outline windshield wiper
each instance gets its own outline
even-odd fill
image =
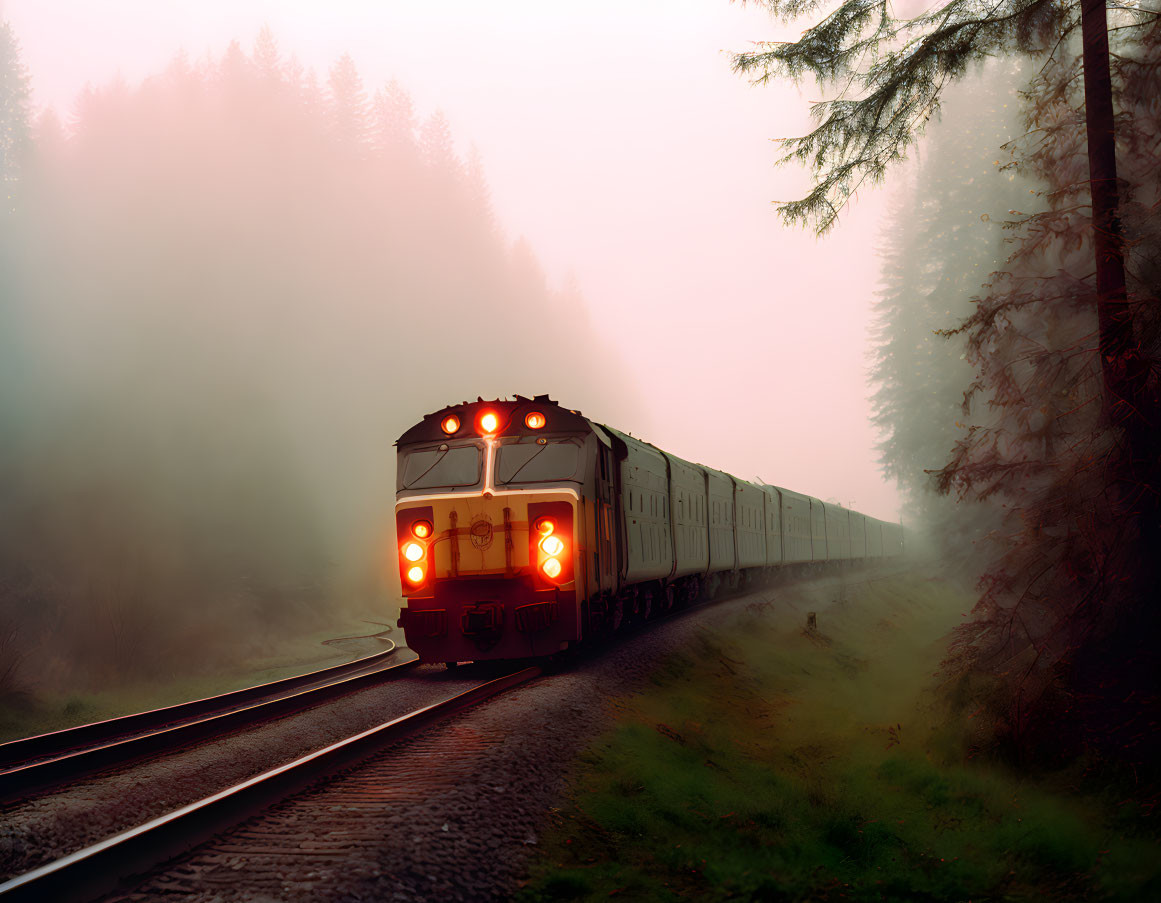
[[[509,484],[513,482],[518,474],[533,460],[541,453],[548,448],[547,444],[538,446],[536,453],[531,456],[516,469],[507,479],[503,480],[503,484]]]
[[[438,465],[449,452],[451,448],[444,448],[429,467],[425,471],[409,481],[405,484],[404,488],[410,488],[420,481]]]

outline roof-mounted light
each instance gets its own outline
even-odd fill
[[[480,433],[487,435],[493,434],[498,430],[500,423],[498,415],[492,411],[486,411],[479,416],[478,425]]]
[[[446,434],[451,435],[460,429],[461,422],[458,416],[454,415],[449,415],[441,421],[441,427]]]
[[[538,411],[532,411],[527,414],[525,418],[525,425],[530,429],[538,430],[543,428],[546,424],[546,418],[544,414]]]

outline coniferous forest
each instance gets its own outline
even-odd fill
[[[517,385],[552,365],[557,396],[591,382],[580,361],[595,354],[618,372],[576,294],[550,290],[529,245],[506,238],[491,209],[483,161],[462,149],[442,113],[417,111],[402,84],[365,85],[349,55],[319,75],[286,54],[268,30],[211,58],[179,57],[144,82],[91,85],[68,111],[34,113],[17,38],[5,24],[0,36],[0,550],[0,693],[19,699],[28,686],[137,679],[253,653],[273,624],[324,624],[336,608],[356,608],[393,589],[393,567],[383,567],[396,429],[449,398],[449,362],[471,362],[488,385]],[[871,368],[884,471],[901,485],[912,517],[934,540],[946,563],[977,588],[980,602],[949,648],[944,676],[961,698],[988,709],[977,739],[1022,757],[1115,748],[1142,762],[1156,745],[1156,568],[1158,473],[1158,299],[1161,295],[1161,26],[1156,18],[1114,19],[1112,75],[1123,244],[1135,406],[1109,390],[1110,356],[1102,350],[1080,41],[1059,38],[1064,9],[1037,0],[1021,5],[1022,25],[944,59],[959,83],[933,105],[931,77],[899,109],[923,125],[938,111],[916,155],[895,179],[880,245],[882,271]],[[836,56],[808,42],[740,56],[739,68],[821,73],[875,44],[865,35]],[[843,172],[789,211],[790,219],[833,221],[854,183]],[[916,140],[903,132],[864,135],[872,182]],[[812,134],[831,154],[851,121]],[[603,378],[607,393],[621,395],[625,380]],[[789,160],[809,156],[792,142]]]
[[[248,51],[235,41],[222,55],[194,60],[181,56],[137,86],[117,81],[88,88],[69,112],[33,114],[17,39],[6,24],[0,34],[4,205],[0,231],[0,693],[18,696],[34,687],[91,686],[198,671],[263,651],[288,632],[325,628],[341,610],[393,620],[398,581],[391,543],[395,437],[421,413],[448,403],[466,364],[478,373],[481,392],[547,385],[536,377],[551,367],[553,395],[561,398],[589,381],[576,362],[597,354],[616,372],[575,293],[551,291],[528,244],[507,238],[494,220],[482,163],[474,151],[462,152],[444,115],[417,111],[403,85],[365,86],[349,55],[321,75],[305,69],[264,30]]]
[[[931,529],[942,558],[975,584],[980,598],[971,620],[955,634],[942,675],[962,705],[980,706],[976,742],[1022,761],[1063,762],[1091,752],[1142,765],[1155,762],[1158,691],[1156,557],[1157,455],[1131,450],[1131,419],[1109,402],[1102,367],[1080,45],[1075,41],[1048,41],[1028,59],[992,60],[965,80],[966,95],[951,92],[884,232],[884,260],[874,373],[885,472],[898,478],[917,516]],[[1112,68],[1120,210],[1135,356],[1142,375],[1137,410],[1143,412],[1158,392],[1157,302],[1161,295],[1161,31],[1155,17],[1113,36]],[[1137,432],[1139,449],[1156,448],[1157,424]]]
[[[648,297],[608,296],[598,320],[577,289],[553,287],[529,241],[509,235],[490,194],[486,162],[439,109],[421,109],[398,80],[368,85],[350,54],[313,71],[265,29],[195,58],[181,52],[143,80],[91,83],[66,110],[36,107],[17,34],[0,23],[0,740],[137,709],[146,689],[186,698],[312,666],[323,643],[380,640],[398,613],[400,565],[414,568],[407,636],[458,629],[487,654],[508,621],[532,636],[557,615],[557,599],[585,584],[573,613],[586,632],[528,649],[552,663],[500,705],[471,711],[457,696],[454,731],[386,749],[387,770],[339,804],[288,812],[269,845],[226,847],[179,877],[254,899],[277,887],[285,898],[780,900],[1140,900],[1161,898],[1156,822],[1161,760],[1161,18],[1156,0],[953,0],[932,4],[758,0],[775,18],[814,20],[798,39],[753,43],[731,63],[751,84],[815,80],[814,128],[780,143],[781,161],[812,176],[805,196],[766,209],[823,237],[876,184],[887,204],[872,238],[878,284],[853,275],[839,297],[844,317],[870,310],[864,408],[833,404],[852,389],[831,366],[853,347],[823,314],[826,341],[802,338],[815,297],[791,290],[787,232],[774,232],[759,291],[677,298],[672,284],[742,264],[715,258],[711,238],[748,231],[695,196],[731,190],[695,167],[744,167],[721,148],[666,146],[690,171],[661,179],[667,198],[619,233],[605,227],[645,180],[636,156],[591,167],[610,186],[586,217],[536,196],[556,216],[614,247],[615,276]],[[811,431],[871,416],[883,476],[900,489],[905,552],[884,561],[846,532],[857,504],[818,486],[799,521],[808,551],[791,567],[691,566],[679,598],[677,556],[635,581],[620,466],[588,465],[603,494],[557,534],[559,503],[504,523],[503,565],[461,569],[462,507],[437,526],[439,507],[492,499],[493,484],[424,487],[395,537],[396,436],[464,393],[492,398],[517,391],[585,398],[595,420],[646,424],[649,410],[767,457],[779,487],[792,451],[831,452]],[[661,28],[656,45],[621,69],[595,52],[590,94],[516,60],[568,122],[541,145],[554,178],[574,177],[555,155],[620,86],[678,53]],[[648,475],[652,554],[676,552],[678,530],[735,542],[764,517],[716,495],[698,531],[672,517],[674,482]],[[469,645],[424,656],[398,703],[494,676]],[[0,866],[20,875],[43,822],[85,828],[85,789],[60,810],[38,796],[0,846]],[[523,5],[496,18],[525,42],[576,27],[585,52],[600,45],[591,8],[537,20]],[[634,137],[621,109],[589,134],[620,155]],[[645,265],[647,241],[676,258],[668,283]],[[791,385],[772,364],[796,342],[805,362]],[[667,385],[683,369],[705,382],[707,404]],[[719,312],[761,309],[751,330],[710,322]],[[512,431],[445,432],[490,451]],[[453,596],[427,540],[449,542]],[[699,106],[640,81],[689,120]],[[626,92],[647,132],[667,120]],[[700,237],[676,251],[662,217]],[[830,247],[824,265],[855,272],[860,261]],[[814,415],[786,416],[789,396],[818,403]],[[513,526],[528,537],[526,566],[513,560]],[[747,375],[722,376],[725,356],[743,358]],[[525,148],[507,117],[499,146]],[[379,635],[335,637],[366,620]],[[836,459],[866,465],[870,444]]]

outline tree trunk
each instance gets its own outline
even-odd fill
[[[1106,0],[1082,0],[1082,25],[1085,102],[1096,273],[1099,339],[1106,416],[1110,425],[1123,430],[1117,493],[1113,496],[1116,515],[1135,524],[1124,536],[1121,563],[1126,572],[1112,575],[1116,580],[1127,581],[1133,604],[1118,616],[1112,637],[1097,646],[1098,658],[1107,659],[1110,651],[1120,662],[1111,669],[1123,678],[1124,686],[1148,694],[1157,693],[1156,641],[1161,631],[1161,555],[1157,555],[1161,544],[1161,400],[1149,381],[1149,359],[1139,346],[1127,293],[1116,162]],[[1095,666],[1106,682],[1107,660]],[[1131,691],[1120,708],[1127,707]]]
[[[1120,222],[1107,20],[1105,0],[1082,0],[1083,70],[1096,274],[1100,355],[1106,393],[1106,407],[1115,422],[1133,416],[1137,395],[1128,364],[1134,350],[1132,318],[1127,299],[1122,231]],[[1116,411],[1127,405],[1130,411]]]

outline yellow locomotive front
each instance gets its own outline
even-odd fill
[[[463,403],[428,416],[399,439],[396,518],[399,571],[406,604],[399,621],[408,644],[423,660],[448,662],[550,655],[583,637],[582,604],[587,594],[589,574],[586,569],[592,514],[588,502],[597,438],[588,420],[544,398],[518,399],[513,401]]]

